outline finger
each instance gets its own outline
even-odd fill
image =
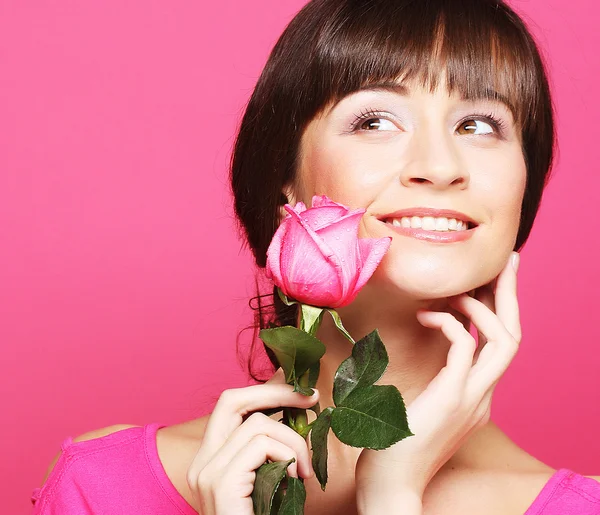
[[[471,369],[476,343],[474,338],[454,316],[446,312],[438,312],[418,310],[417,317],[420,323],[425,326],[434,329],[439,329],[451,343],[447,358],[447,371],[451,381],[455,381],[464,384]]]
[[[499,318],[513,337],[515,341],[520,342],[522,337],[517,291],[517,273],[513,267],[509,258],[508,262],[503,270],[498,277],[496,291],[496,312]],[[512,253],[511,255],[515,254],[519,257],[518,253]]]
[[[494,292],[495,284],[495,280],[481,287],[476,289],[474,298],[475,298],[484,304],[490,311],[495,312],[495,297]],[[478,361],[480,353],[487,342],[487,339],[483,333],[477,328],[477,347],[474,356],[474,364]]]
[[[264,383],[262,384],[287,384],[284,370],[280,367],[274,372],[273,376]],[[281,407],[277,406],[278,407],[272,408],[261,409],[260,411],[270,416],[271,416],[282,411]],[[246,420],[249,415],[247,414],[242,417],[242,422]]]
[[[230,462],[227,472],[222,476],[224,481],[229,482],[234,482],[241,476],[246,476],[257,469],[268,460],[275,461],[285,461],[296,458],[294,451],[284,444],[265,435],[256,435],[247,446],[242,449]],[[298,477],[297,472],[297,462],[295,461],[288,466],[288,472],[291,477]]]
[[[312,406],[318,401],[319,393],[315,389],[313,395],[309,397],[293,391],[293,386],[286,384],[264,384],[242,388],[226,390],[222,393],[208,421],[205,431],[201,449],[207,449],[214,452],[221,447],[234,430],[242,424],[244,415],[262,409],[286,406],[287,407],[308,408]]]
[[[293,450],[297,459],[297,464],[301,475],[306,478],[312,476],[313,472],[307,443],[300,435],[290,428],[260,413],[254,413],[241,426],[237,428],[213,457],[211,461],[211,467],[218,469],[223,469],[258,435],[264,435],[285,445]]]
[[[471,377],[482,375],[481,383],[477,386],[487,390],[491,384],[496,382],[508,367],[516,352],[516,344],[514,339],[498,316],[480,302],[463,294],[449,299],[451,306],[469,317],[480,331],[484,334],[488,341],[481,351],[477,362],[473,367],[470,374]]]
[[[227,469],[219,471],[203,470],[201,475],[194,476],[192,479],[201,491],[208,491],[214,499],[214,513],[253,513],[251,495],[255,487],[256,475],[256,470],[268,460],[273,461],[287,461],[295,458],[294,451],[283,444],[264,435],[258,435],[232,459]],[[288,466],[287,471],[291,477],[297,477],[296,462],[294,461]],[[245,499],[247,504],[241,505],[235,503]]]

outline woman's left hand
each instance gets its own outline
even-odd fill
[[[517,292],[517,276],[510,259],[496,280],[495,293],[491,285],[479,291],[475,299],[464,294],[449,298],[450,306],[466,316],[479,331],[479,349],[475,339],[451,313],[421,310],[417,312],[418,321],[426,327],[440,330],[451,343],[446,364],[418,397],[407,406],[407,418],[413,435],[385,450],[377,451],[365,449],[361,453],[356,466],[356,485],[357,501],[360,513],[379,513],[382,509],[397,508],[399,502],[413,502],[416,507],[402,513],[421,513],[420,503],[425,489],[432,478],[474,431],[487,423],[490,417],[492,395],[496,385],[517,353],[521,339],[521,332]]]

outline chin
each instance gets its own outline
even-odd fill
[[[369,282],[372,290],[377,290],[385,297],[398,297],[411,298],[415,300],[428,300],[445,298],[467,292],[487,282],[483,276],[483,272],[480,268],[476,278],[473,274],[473,269],[468,266],[457,267],[451,262],[440,263],[436,265],[435,261],[422,259],[416,260],[404,260],[396,266],[392,266],[391,260],[384,260],[374,274]]]

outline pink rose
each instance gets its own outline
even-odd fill
[[[320,307],[337,308],[351,303],[373,273],[391,244],[391,238],[358,239],[358,225],[366,209],[352,210],[323,196],[313,196],[312,207],[308,209],[301,201],[293,208],[287,203],[284,208],[289,213],[276,231],[267,252],[266,275],[289,297],[302,303]]]

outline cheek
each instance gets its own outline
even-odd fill
[[[513,159],[497,159],[494,167],[481,174],[471,176],[471,184],[473,191],[477,193],[478,201],[488,212],[488,217],[494,226],[501,225],[508,229],[514,226],[515,235],[518,228],[526,183],[526,169],[524,161],[520,155],[515,155]]]
[[[313,195],[326,195],[335,201],[354,207],[366,207],[377,195],[389,180],[390,175],[388,168],[391,161],[382,153],[377,154],[359,146],[337,142],[325,141],[319,144],[314,143],[304,151],[298,173],[298,186],[302,199],[310,201]]]

